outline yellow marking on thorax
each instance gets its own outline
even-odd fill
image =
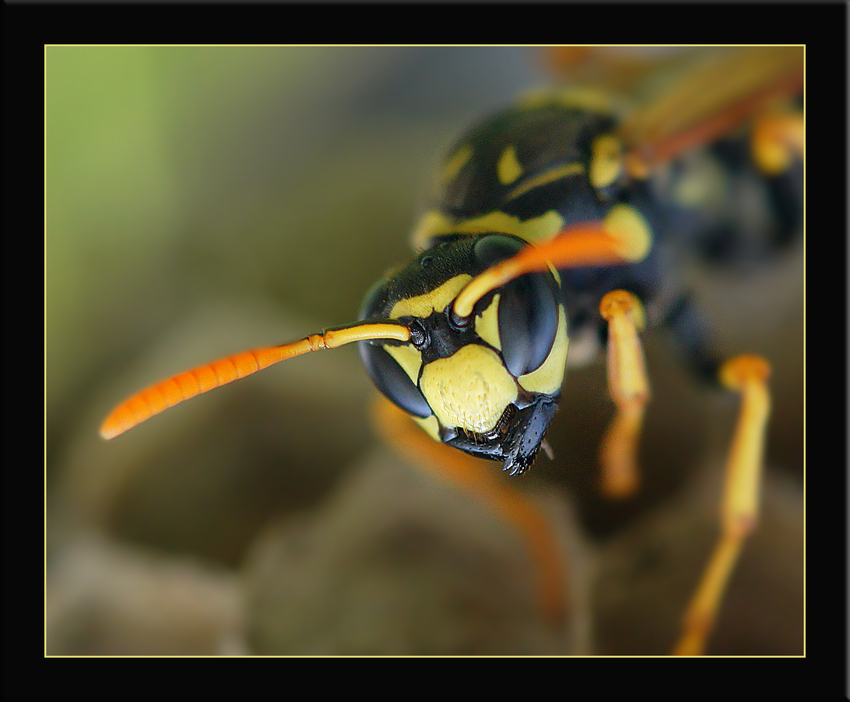
[[[603,221],[603,229],[621,243],[622,247],[620,254],[629,261],[638,262],[645,258],[651,248],[652,240],[651,228],[639,211],[627,204],[617,204],[608,212]]]
[[[551,209],[538,217],[522,221],[518,218],[501,211],[494,211],[473,219],[458,222],[455,226],[456,231],[483,232],[493,231],[512,234],[530,242],[538,243],[552,238],[564,225],[564,218],[556,211]]]
[[[617,107],[616,102],[607,91],[585,87],[583,88],[573,88],[557,91],[545,88],[529,90],[522,96],[518,104],[521,109],[535,109],[554,104],[562,107],[586,110],[604,114],[611,114]]]
[[[594,188],[603,188],[614,182],[622,171],[622,144],[616,137],[609,135],[602,135],[594,140],[591,147],[591,158],[589,170],[589,179]]]
[[[420,381],[420,387],[434,414],[444,426],[460,428],[479,433],[485,433],[494,429],[508,405],[517,399],[517,384],[504,366],[498,354],[489,348],[476,344],[468,344],[448,358],[442,358],[425,365]]]
[[[433,238],[443,234],[455,233],[464,234],[476,234],[488,232],[498,232],[512,234],[532,243],[542,243],[554,237],[564,227],[564,220],[558,212],[551,209],[538,217],[523,221],[518,218],[499,211],[494,211],[473,219],[455,220],[437,211],[429,211],[421,217],[412,235],[412,242],[415,249],[420,250],[429,247]]]
[[[583,173],[585,169],[581,163],[576,162],[559,166],[548,170],[534,177],[527,180],[510,192],[507,199],[511,200],[535,188],[555,181],[566,177]]]
[[[414,251],[421,251],[430,247],[433,238],[440,235],[452,232],[453,228],[454,220],[436,210],[429,210],[420,216],[411,235],[411,243]]]
[[[517,380],[521,387],[531,392],[538,392],[548,394],[553,394],[559,390],[563,382],[568,352],[569,342],[567,331],[566,320],[563,308],[559,305],[559,316],[558,327],[551,351],[542,365],[530,373],[520,376]]]
[[[775,109],[760,116],[755,120],[751,141],[752,152],[754,161],[761,173],[768,176],[776,176],[788,170],[796,157],[803,158],[805,146],[805,119],[801,110]]]
[[[507,185],[517,180],[523,174],[523,169],[517,158],[515,146],[508,146],[502,153],[497,163],[497,176],[501,185]]]
[[[452,181],[458,174],[463,167],[471,158],[474,150],[470,144],[463,144],[454,153],[443,166],[441,174],[443,181],[447,183]]]
[[[439,312],[443,311],[447,305],[451,303],[460,291],[473,276],[467,274],[460,274],[450,279],[435,289],[422,295],[400,300],[393,307],[389,315],[391,319],[397,319],[403,316],[411,316],[421,318],[426,318],[434,311]]]

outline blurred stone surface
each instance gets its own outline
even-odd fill
[[[271,343],[299,338],[315,330],[314,323],[271,312],[268,308],[247,303],[239,307],[211,305],[194,317],[178,322],[174,334],[157,341],[109,392],[94,400],[87,433],[80,433],[62,466],[55,469],[50,480],[51,506],[79,524],[103,530],[120,539],[169,552],[199,556],[231,566],[237,565],[255,534],[269,518],[320,499],[350,463],[375,441],[362,408],[370,392],[354,348],[312,354],[274,367],[188,401],[106,443],[96,434],[96,426],[109,406],[132,389],[141,389],[151,382],[266,339]]]
[[[682,617],[719,535],[718,510],[722,462],[681,497],[665,507],[644,517],[600,549],[597,576],[592,588],[597,653],[605,655],[667,655],[680,634]],[[803,515],[802,491],[787,477],[768,472],[758,525],[744,546],[707,648],[707,655],[803,655],[804,628]]]
[[[50,563],[46,602],[47,655],[213,655],[242,653],[243,597],[234,574],[202,564],[194,559],[165,557],[117,543],[96,534],[81,534]]]
[[[565,397],[550,438],[556,460],[541,459],[523,480],[552,491],[545,504],[565,542],[565,561],[584,575],[573,582],[574,619],[560,631],[539,620],[529,556],[516,534],[474,498],[458,494],[380,449],[366,411],[370,391],[354,349],[311,354],[191,401],[108,443],[94,432],[106,406],[126,390],[232,350],[238,340],[298,338],[316,325],[245,304],[238,309],[210,307],[196,318],[180,322],[174,335],[154,343],[134,368],[79,415],[92,432],[79,435],[49,475],[48,652],[52,654],[433,654],[667,654],[678,633],[680,617],[713,544],[722,459],[700,480],[699,456],[724,452],[738,408],[734,397],[712,397],[693,385],[664,344],[649,340],[654,396],[644,437],[645,481],[640,495],[624,504],[605,501],[596,492],[598,442],[610,412],[601,365],[568,374]],[[800,490],[792,471],[769,467],[762,524],[745,548],[709,652],[721,654],[799,654],[802,638],[802,523]],[[794,432],[795,406],[787,401],[788,377],[780,370],[793,362],[793,344],[785,346],[772,385],[780,391],[772,420]],[[200,603],[182,620],[163,621],[160,614],[179,606],[176,589]],[[577,529],[563,495],[572,493],[590,531],[591,547]],[[597,543],[603,548],[598,575],[586,564]],[[234,610],[247,602],[245,623],[234,623]],[[87,539],[94,532],[110,546],[93,547]],[[785,454],[783,468],[793,465],[793,453]],[[683,487],[691,498],[675,498]]]
[[[589,562],[565,501],[553,495],[534,498],[547,515],[561,548],[568,581],[565,596],[569,613],[564,623],[554,623],[543,616],[536,603],[536,574],[528,552],[516,531],[490,511],[486,503],[408,465],[383,448],[364,458],[326,503],[310,514],[269,529],[256,546],[247,570],[247,639],[253,652],[270,654],[363,655],[549,655],[582,654],[590,651],[586,585],[589,577]]]

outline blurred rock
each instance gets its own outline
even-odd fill
[[[246,548],[267,519],[319,500],[351,462],[376,441],[363,411],[369,388],[354,347],[299,357],[174,407],[107,443],[97,435],[98,424],[113,403],[148,384],[204,362],[252,346],[298,339],[319,328],[309,321],[275,313],[262,306],[245,303],[240,306],[212,306],[179,323],[174,334],[156,342],[105,393],[92,402],[86,428],[69,448],[66,460],[55,467],[50,477],[51,509],[63,511],[69,523],[101,529],[115,537],[165,551],[203,557],[234,566],[240,562]],[[51,529],[50,539],[61,536]]]
[[[46,603],[47,655],[205,655],[241,653],[242,599],[236,576],[221,570],[213,569],[194,560],[165,558],[110,541],[100,536],[88,534],[76,538],[50,563]]]
[[[405,464],[384,448],[366,457],[325,504],[312,513],[269,529],[256,547],[247,570],[247,639],[252,652],[263,654],[374,655],[544,655],[573,654],[589,652],[587,597],[588,562],[565,500],[552,494],[534,498],[551,522],[568,568],[568,615],[564,625],[547,621],[536,606],[535,575],[529,552],[513,528],[494,515],[483,502]]]
[[[634,524],[600,551],[598,572],[592,589],[597,653],[608,655],[664,655],[670,652],[680,633],[682,617],[719,535],[718,508],[723,463],[719,463],[680,499]],[[759,523],[741,552],[706,652],[710,655],[803,655],[803,505],[801,489],[788,477],[767,473]]]

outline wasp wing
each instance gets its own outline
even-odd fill
[[[662,71],[659,76],[648,79],[644,94],[623,117],[618,135],[625,144],[627,163],[634,174],[638,175],[662,164],[688,150],[720,138],[771,107],[774,103],[791,99],[802,91],[804,76],[804,54],[802,46],[778,46],[774,47],[737,47],[699,51],[685,57],[678,68]]]

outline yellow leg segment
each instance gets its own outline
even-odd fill
[[[780,174],[790,167],[794,158],[803,158],[805,145],[805,133],[804,116],[800,110],[781,112],[770,112],[760,116],[754,122],[751,143],[753,158],[760,171],[769,176]]]
[[[472,458],[457,450],[436,442],[412,422],[409,416],[381,396],[373,404],[374,421],[383,439],[405,457],[414,460],[420,467],[432,470],[441,478],[450,481],[467,490],[480,499],[517,530],[526,543],[538,572],[538,602],[543,615],[557,624],[563,620],[566,610],[566,575],[560,550],[551,526],[545,517],[530,500],[509,485],[497,470],[485,470]]]
[[[769,364],[762,357],[745,355],[734,358],[723,365],[720,371],[720,380],[726,386],[741,392],[742,404],[733,440],[727,461],[721,516],[722,533],[684,617],[682,635],[673,651],[674,655],[701,655],[712,630],[728,581],[746,538],[755,526],[758,517],[765,428],[770,409],[770,399],[766,382],[770,372]]]
[[[639,487],[639,472],[637,462],[637,454],[645,407],[650,395],[643,351],[637,332],[645,326],[643,307],[633,294],[618,289],[605,295],[600,305],[600,313],[609,323],[609,332],[607,354],[607,369],[609,390],[616,407],[616,413],[603,438],[601,449],[602,479],[601,490],[607,496],[613,498],[624,498],[633,494]]]

